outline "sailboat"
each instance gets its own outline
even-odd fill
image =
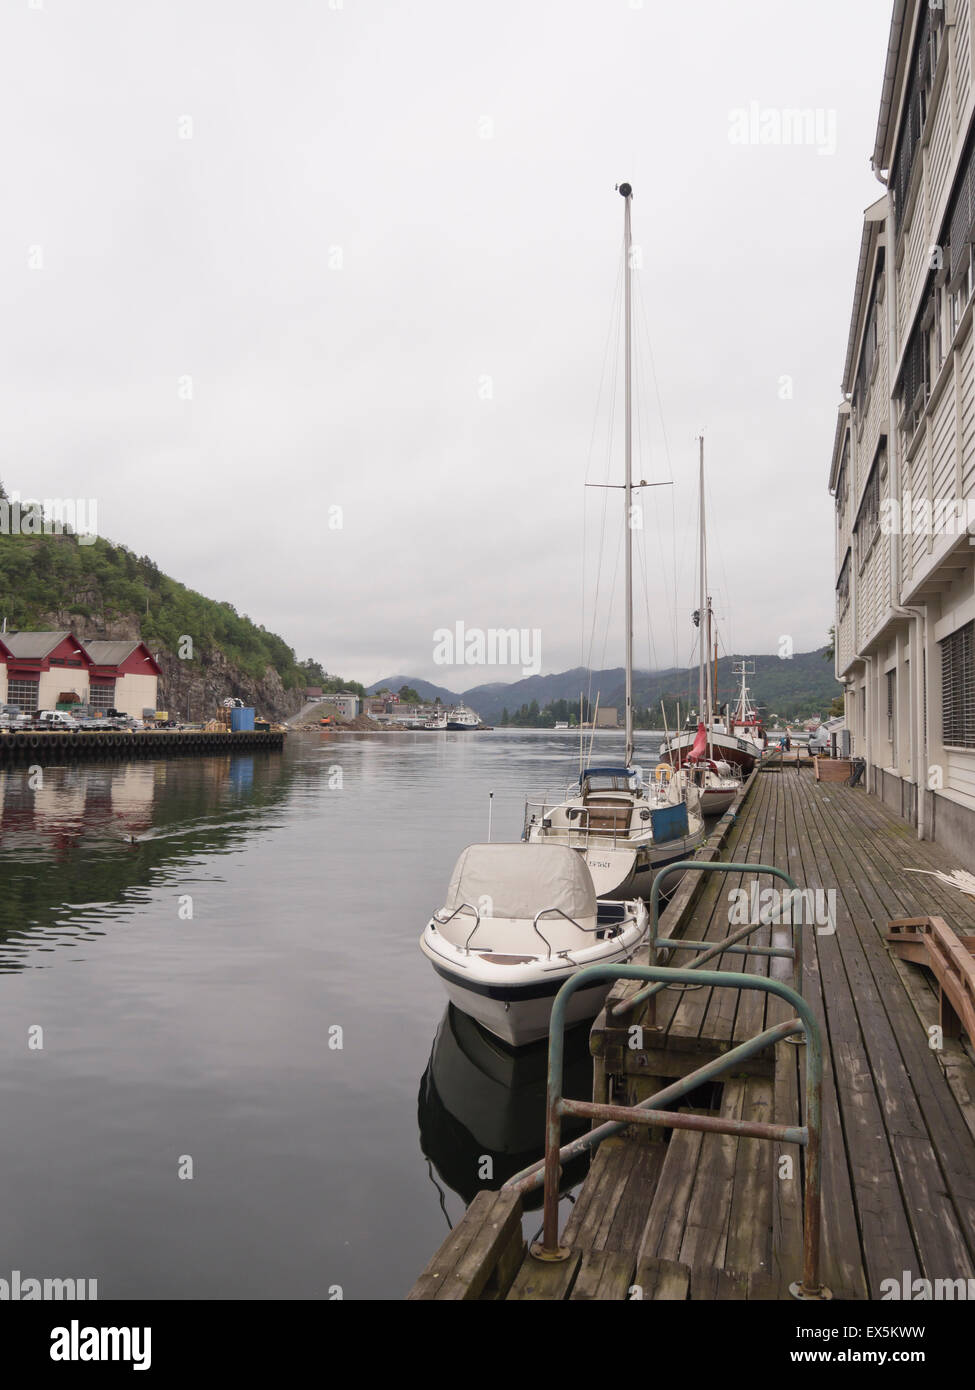
[[[706,816],[720,815],[730,807],[741,786],[741,775],[716,748],[714,729],[714,698],[710,661],[712,622],[711,598],[708,593],[706,551],[706,519],[704,477],[704,441],[701,435],[699,467],[699,535],[700,605],[693,618],[699,629],[698,715],[696,729],[678,735],[669,746],[666,742],[661,749],[661,758],[675,767],[674,778],[681,786],[698,788],[702,813]]]
[[[754,664],[744,660],[733,664],[733,674],[742,678],[735,706],[729,717],[713,717],[707,732],[707,745],[713,757],[731,766],[732,770],[747,776],[764,754],[767,738],[761,718],[753,703],[746,683],[748,675],[754,673]],[[687,760],[700,733],[699,726],[681,732],[665,739],[660,748],[660,758],[676,767]]]
[[[633,644],[632,467],[631,238],[630,206],[633,189],[625,182],[617,188],[624,200],[625,425],[624,524],[625,548],[625,747],[623,764],[582,768],[577,785],[560,801],[528,801],[525,811],[524,837],[529,843],[567,846],[581,854],[590,869],[599,899],[648,897],[655,875],[667,865],[690,857],[705,838],[698,791],[667,775],[644,782],[641,770],[633,765]],[[677,871],[664,880],[663,888],[671,888],[680,876]]]

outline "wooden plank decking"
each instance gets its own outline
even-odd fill
[[[963,1040],[947,1037],[940,1051],[929,1046],[928,1026],[938,1023],[939,993],[922,966],[895,959],[885,942],[892,919],[942,917],[960,937],[975,933],[975,900],[932,877],[904,871],[961,868],[862,790],[815,780],[809,770],[757,774],[720,857],[730,861],[765,862],[789,872],[802,888],[821,890],[820,907],[832,905],[834,921],[804,926],[804,993],[821,1025],[824,1046],[823,1278],[836,1298],[879,1298],[883,1279],[975,1278],[975,1070]],[[506,1297],[556,1299],[784,1298],[801,1268],[801,1152],[793,1145],[688,1130],[628,1136],[605,1142],[596,1155],[561,1239],[574,1253],[565,1264],[543,1265],[526,1255],[520,1233],[512,1233],[508,1195],[483,1195],[450,1239],[498,1246],[503,1227],[508,1268],[517,1268]],[[781,1000],[756,992],[698,988],[659,995],[654,1027],[644,1027],[644,1048],[634,1052],[625,1029],[597,1019],[591,1043],[599,1059],[596,1098],[631,1104],[787,1016]],[[711,1098],[688,1097],[690,1104],[712,1104],[719,1114],[795,1124],[802,1102],[802,1048],[788,1043],[726,1076]],[[755,877],[710,875],[688,917],[682,935],[721,940],[729,927],[729,894]],[[711,968],[765,973],[769,957],[724,954]],[[505,1283],[479,1273],[466,1296],[504,1297]],[[757,945],[788,944],[788,928],[760,929],[749,941]],[[452,1296],[431,1292],[430,1265],[410,1297]],[[772,973],[788,980],[788,961],[773,960]],[[485,1230],[458,1237],[470,1218]],[[671,964],[688,964],[693,953],[673,953]],[[621,998],[638,986],[619,986],[611,998]],[[770,875],[758,880],[759,888],[776,886]]]

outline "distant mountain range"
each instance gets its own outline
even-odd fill
[[[505,707],[512,714],[523,705],[536,700],[540,708],[559,699],[577,702],[581,693],[600,696],[600,706],[623,708],[625,675],[622,667],[591,672],[581,667],[555,674],[530,677],[510,683],[495,682],[473,687],[459,694],[416,677],[396,674],[367,688],[370,695],[382,689],[397,691],[404,685],[414,688],[424,701],[433,702],[439,697],[444,704],[453,705],[462,701],[474,709],[488,723],[500,722]],[[755,674],[748,679],[752,698],[766,717],[777,715],[788,720],[824,714],[832,701],[844,688],[834,679],[832,661],[825,659],[826,647],[811,652],[797,653],[787,659],[765,654],[724,657],[718,661],[717,696],[720,703],[733,698],[740,682],[732,673],[732,664],[744,659],[755,664]],[[636,706],[657,708],[661,699],[697,705],[697,666],[652,672],[635,672],[633,698]]]

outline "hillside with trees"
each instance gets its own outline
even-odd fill
[[[83,640],[97,637],[142,639],[158,657],[163,673],[159,699],[192,718],[202,718],[226,695],[240,696],[272,717],[282,717],[300,708],[304,686],[319,683],[336,690],[350,687],[339,677],[312,678],[311,672],[324,674],[316,661],[299,662],[287,641],[241,614],[230,603],[211,600],[164,574],[152,559],[101,538],[79,538],[69,534],[0,534],[0,617],[6,617],[7,629],[71,629]],[[181,655],[186,637],[192,639],[192,656]],[[0,503],[7,498],[0,484]]]

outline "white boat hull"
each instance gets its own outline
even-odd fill
[[[705,837],[704,827],[681,839],[634,849],[601,847],[591,841],[585,849],[581,850],[592,875],[599,900],[637,897],[649,900],[655,876],[669,865],[693,857]],[[680,881],[685,870],[675,870],[666,874],[662,880],[662,891],[670,892]]]
[[[510,1047],[518,1048],[548,1037],[554,1000],[560,986],[578,971],[571,964],[557,971],[538,972],[537,978],[522,985],[489,984],[472,979],[434,959],[434,965],[452,1004]],[[612,985],[611,980],[589,989],[575,991],[570,998],[566,1013],[566,1027],[591,1021],[599,1012]],[[636,952],[639,941],[630,946],[605,953],[604,962],[627,963]],[[587,965],[601,963],[595,960],[586,960]]]
[[[554,996],[536,999],[512,1000],[493,999],[474,993],[461,982],[444,978],[447,995],[456,1008],[476,1020],[479,1024],[511,1047],[518,1048],[548,1037]],[[599,1012],[612,982],[593,989],[577,991],[571,998],[566,1017],[567,1027],[594,1019]]]
[[[732,804],[736,795],[736,790],[711,790],[707,788],[703,788],[700,793],[702,814],[707,817],[713,817],[723,814]]]

